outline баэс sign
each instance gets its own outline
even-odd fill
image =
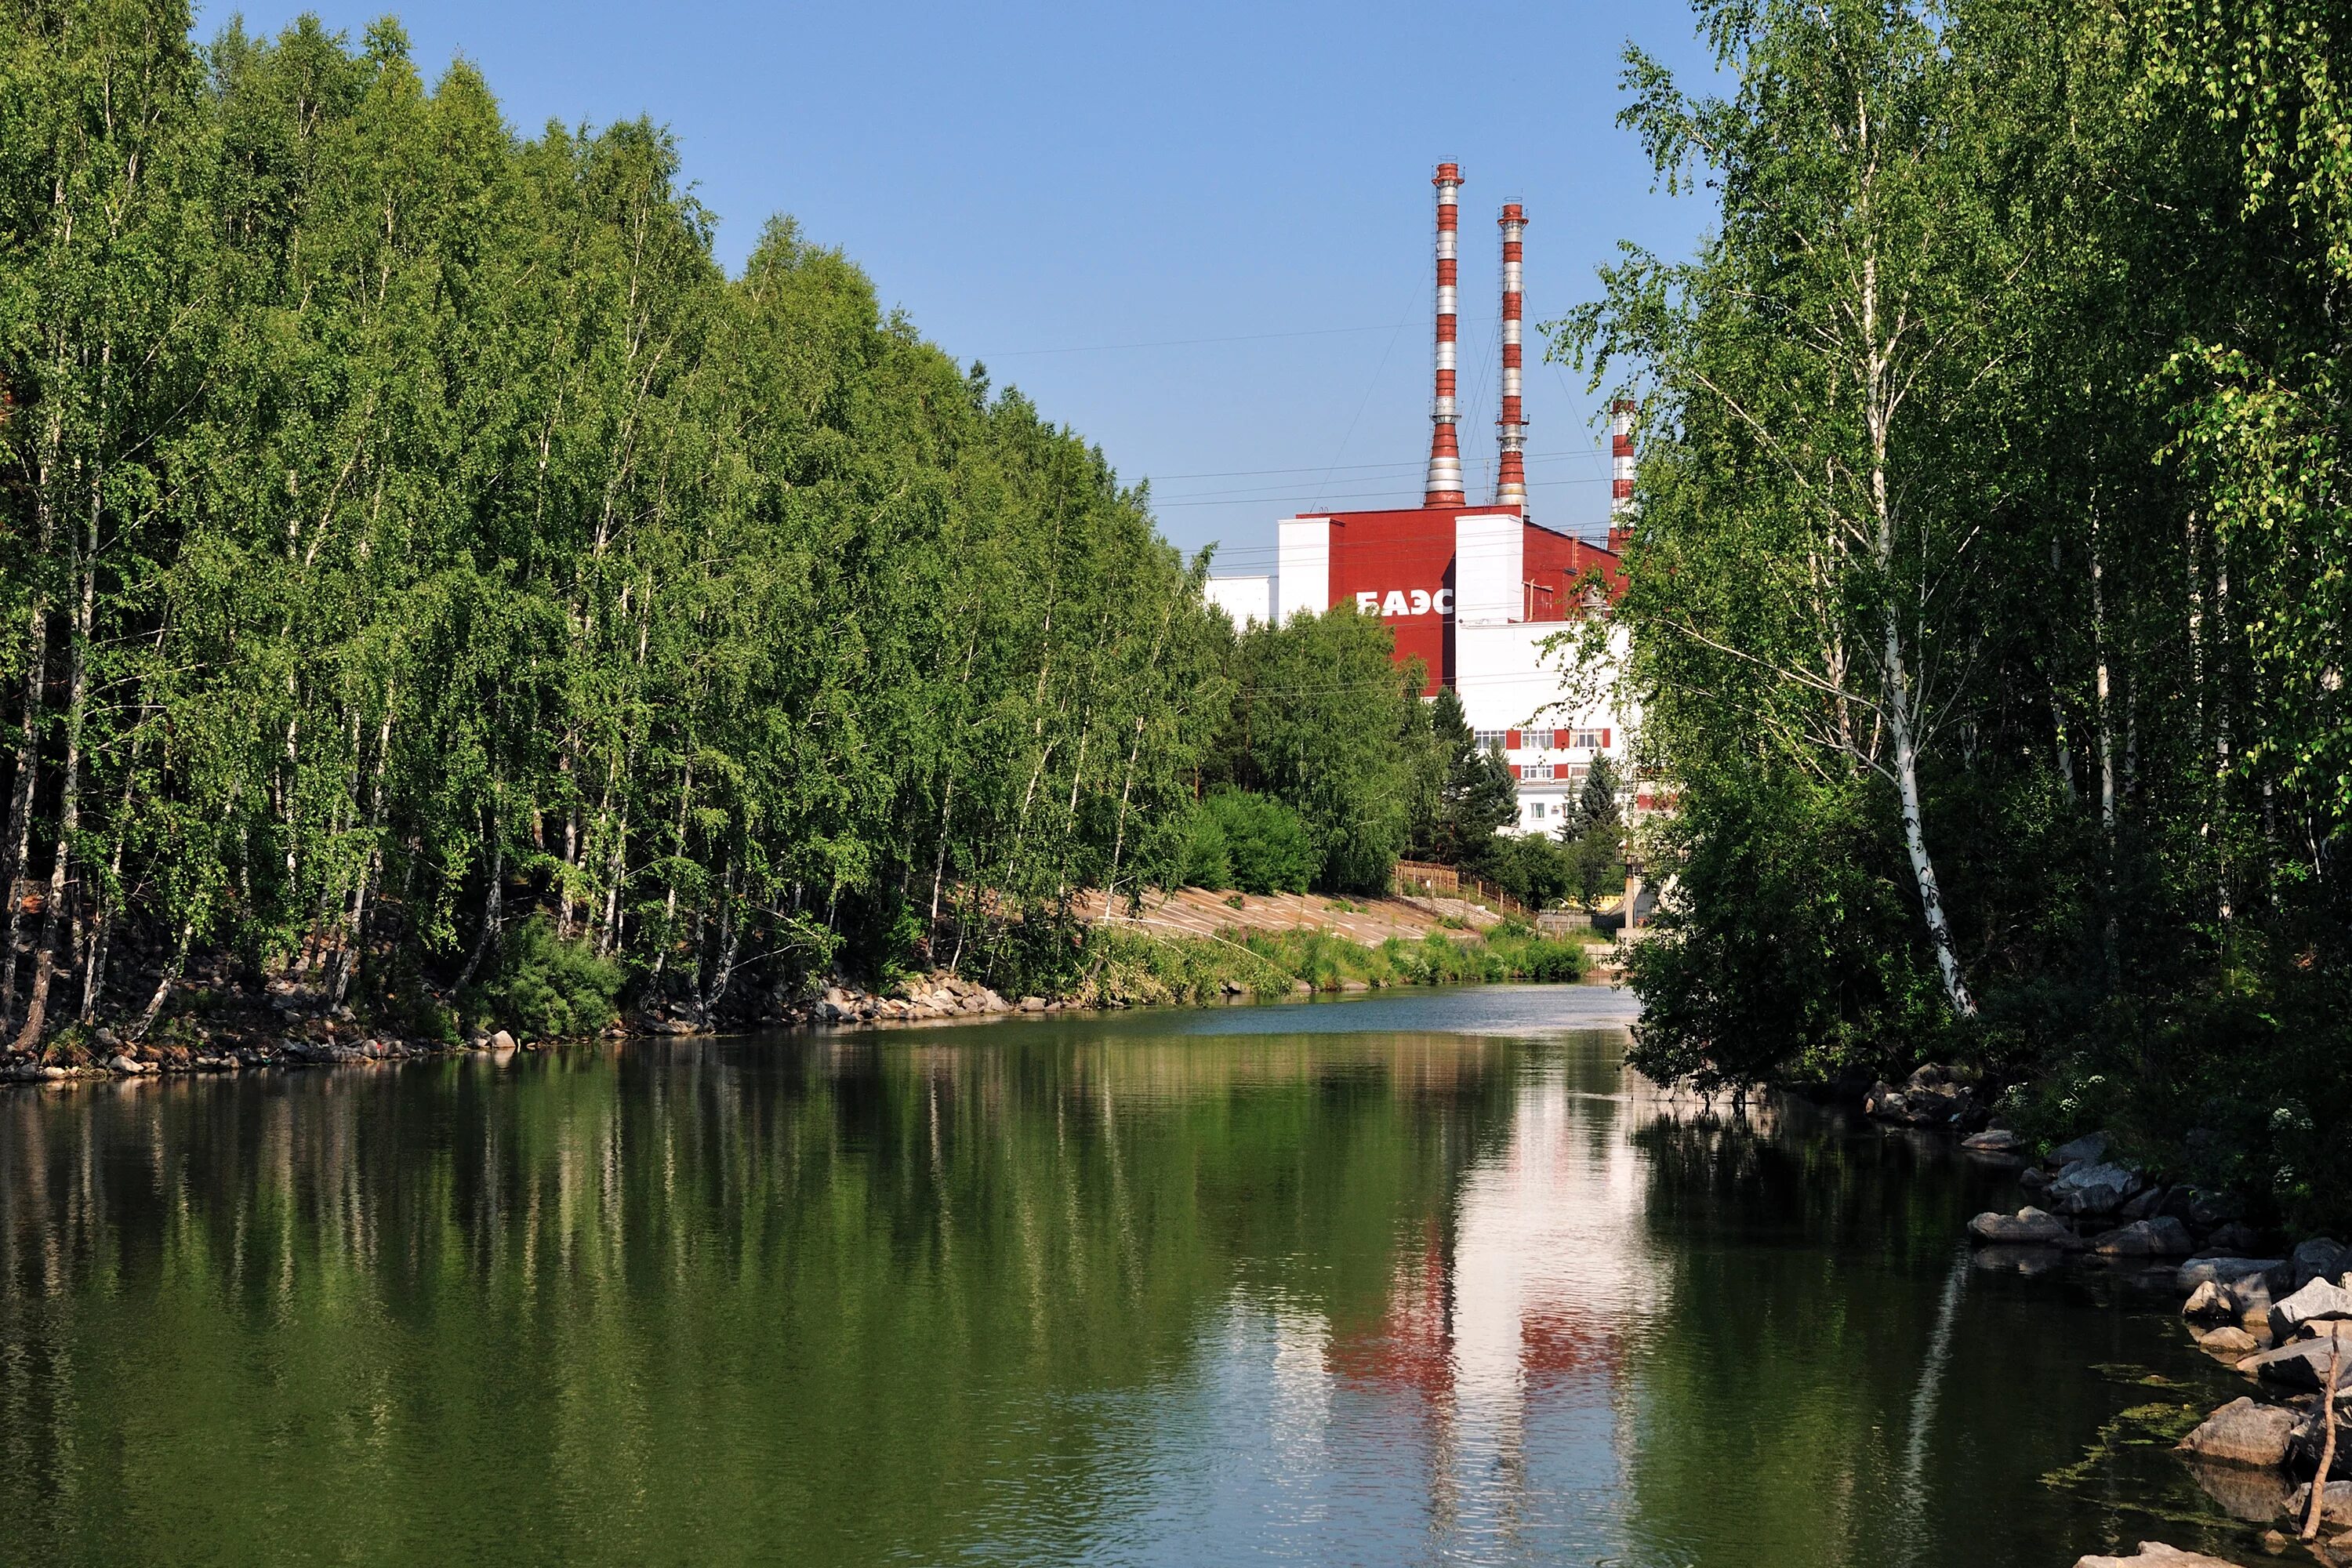
[[[1453,589],[1439,589],[1433,593],[1424,588],[1401,589],[1392,588],[1384,592],[1367,590],[1356,592],[1354,597],[1359,612],[1388,617],[1414,616],[1433,614],[1443,618],[1453,614]]]

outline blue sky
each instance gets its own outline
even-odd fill
[[[1428,441],[1433,164],[1463,163],[1463,444],[1475,500],[1492,483],[1500,204],[1527,203],[1528,315],[1548,321],[1595,292],[1594,271],[1624,238],[1685,255],[1707,217],[1702,203],[1654,195],[1637,143],[1615,126],[1621,52],[1631,38],[1691,78],[1706,68],[1684,0],[1542,5],[823,5],[411,0],[394,8],[428,77],[460,53],[481,68],[517,127],[646,115],[673,128],[698,196],[719,216],[719,252],[736,269],[770,213],[793,214],[810,238],[844,248],[928,337],[1100,445],[1125,479],[1150,479],[1163,531],[1187,551],[1216,540],[1223,570],[1268,570],[1276,518],[1313,506],[1415,504]],[[1533,508],[1554,526],[1597,528],[1607,516],[1607,468],[1580,375],[1531,363],[1527,384]],[[384,0],[209,6],[199,13],[199,37],[241,9],[249,29],[272,33],[306,8],[357,38]]]

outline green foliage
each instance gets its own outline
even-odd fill
[[[597,1034],[618,1015],[615,1004],[624,978],[619,964],[599,957],[586,942],[559,938],[550,921],[536,916],[501,935],[498,967],[469,1001],[467,1010],[483,1029],[507,1028],[526,1042],[580,1037]]]
[[[1245,939],[1249,949],[1318,992],[1337,991],[1351,981],[1372,986],[1486,983],[1511,981],[1570,982],[1580,978],[1587,963],[1582,944],[1541,937],[1525,928],[1496,927],[1481,938],[1460,939],[1433,932],[1413,942],[1395,936],[1371,948],[1327,931],[1253,932]]]
[[[1510,896],[1529,908],[1540,910],[1560,902],[1575,887],[1575,861],[1569,847],[1545,836],[1499,835],[1482,861],[1482,871]]]
[[[1437,784],[1428,795],[1426,812],[1414,825],[1413,842],[1416,854],[1439,863],[1470,868],[1502,880],[1495,868],[1498,833],[1517,820],[1517,785],[1499,750],[1478,748],[1457,694],[1450,688],[1443,688],[1430,704],[1431,771]]]
[[[1216,890],[1235,887],[1232,858],[1223,823],[1218,814],[1211,811],[1204,801],[1189,815],[1180,879],[1183,885]]]
[[[1624,890],[1627,870],[1622,829],[1606,824],[1590,826],[1562,844],[1566,885],[1563,895],[1590,913],[1603,900]]]
[[[1283,626],[1255,626],[1241,635],[1233,655],[1233,704],[1209,763],[1212,780],[1275,798],[1298,814],[1320,851],[1313,885],[1330,891],[1385,891],[1395,861],[1405,847],[1425,766],[1429,717],[1418,695],[1426,675],[1416,660],[1401,668],[1392,662],[1393,637],[1379,617],[1360,615],[1350,601],[1318,616],[1300,612]]]
[[[1131,1003],[1206,1003],[1236,993],[1271,1001],[1306,990],[1328,994],[1348,989],[1513,981],[1572,982],[1582,978],[1588,962],[1582,944],[1542,937],[1524,927],[1492,929],[1483,939],[1432,933],[1416,942],[1395,937],[1371,947],[1328,931],[1224,931],[1213,938],[1166,935],[1117,925],[1091,928],[1084,937],[1083,960],[1088,978],[1076,992],[1086,998]]]
[[[197,50],[183,7],[17,7],[0,38],[0,875],[73,890],[0,939],[0,1015],[10,1026],[89,993],[92,1016],[134,1015],[179,963],[226,949],[343,1001],[359,971],[480,981],[488,932],[534,915],[621,971],[642,997],[703,1016],[751,1013],[837,965],[882,976],[910,963],[993,963],[1032,908],[1055,909],[1089,887],[1123,898],[1175,872],[1202,751],[1226,717],[1233,634],[1098,450],[919,338],[849,260],[775,218],[730,281],[669,135],[644,121],[515,135],[482,79],[462,60],[428,81],[389,22],[354,45],[306,16],[272,39],[229,28]],[[1378,847],[1378,818],[1306,763],[1283,774],[1359,865]]]
[[[1303,893],[1323,865],[1323,858],[1307,825],[1297,813],[1279,801],[1249,792],[1226,789],[1212,794],[1195,808],[1188,838],[1185,882],[1214,890],[1233,888],[1247,894]]]
[[[1645,869],[1678,890],[1633,967],[1646,1005],[1638,1058],[1648,1071],[1710,1081],[1840,1078],[1958,1057],[2018,1087],[2012,1108],[2051,1135],[2106,1121],[2158,1158],[2228,1146],[2246,1180],[2307,1221],[2352,1188],[2319,1135],[2352,1082],[2352,1012],[2334,1005],[2352,958],[2352,784],[2344,487],[2347,399],[2338,302],[2352,272],[2352,182],[2345,178],[2347,19],[2317,0],[2037,8],[2009,0],[1800,5],[1701,5],[1733,96],[1689,98],[1647,57],[1629,56],[1627,114],[1670,187],[1708,192],[1715,237],[1685,265],[1630,252],[1599,302],[1554,327],[1554,350],[1643,397],[1640,510],[1619,623],[1631,634],[1644,763],[1675,784],[1678,815],[1636,837]]]
[[[1623,817],[1616,796],[1621,784],[1615,766],[1606,755],[1595,754],[1578,794],[1575,814],[1561,828],[1562,837],[1579,837],[1594,828],[1620,829]]]

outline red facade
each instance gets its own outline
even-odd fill
[[[1398,661],[1419,658],[1430,672],[1426,695],[1454,679],[1453,640],[1455,523],[1464,516],[1492,517],[1509,509],[1488,507],[1427,507],[1329,514],[1329,594],[1332,605],[1350,602],[1382,616],[1393,632]],[[1612,603],[1623,590],[1620,553],[1528,522],[1523,524],[1523,621],[1566,621],[1583,594],[1588,574],[1596,574]],[[1622,543],[1612,531],[1611,545]]]

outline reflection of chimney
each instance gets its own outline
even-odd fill
[[[1458,442],[1456,392],[1458,189],[1462,183],[1458,163],[1439,163],[1433,181],[1437,189],[1435,344],[1435,385],[1433,413],[1433,429],[1424,494],[1424,507],[1459,507],[1465,504]]]
[[[1629,536],[1634,517],[1633,487],[1635,466],[1633,429],[1636,405],[1632,400],[1619,399],[1612,404],[1612,487],[1611,509],[1610,544],[1612,551],[1620,551]]]
[[[1502,374],[1499,454],[1495,504],[1526,509],[1528,500],[1524,469],[1524,422],[1521,378],[1523,297],[1522,290],[1523,236],[1526,221],[1522,205],[1515,203],[1504,205],[1498,221],[1502,231]]]

